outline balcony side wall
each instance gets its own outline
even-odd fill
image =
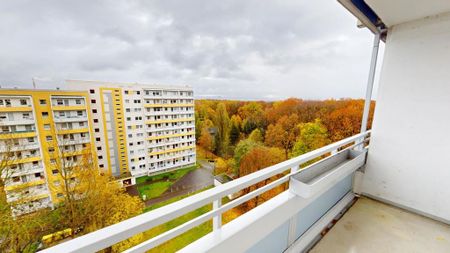
[[[375,113],[367,167],[362,186],[363,193],[441,220],[448,223],[450,219],[450,190],[449,186],[450,172],[450,133],[450,13],[397,25],[390,28],[386,44]]]

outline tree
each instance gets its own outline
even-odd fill
[[[216,114],[214,118],[214,123],[217,128],[216,141],[216,148],[218,149],[218,153],[222,155],[226,154],[228,147],[229,143],[230,121],[226,107],[224,103],[219,103],[216,110]]]
[[[256,102],[250,102],[239,108],[238,112],[239,116],[243,119],[242,127],[243,131],[247,134],[249,134],[255,129],[259,127],[263,128],[265,124],[265,121],[263,108],[261,104]]]
[[[262,143],[264,141],[262,131],[260,129],[256,129],[252,131],[248,138],[249,139],[253,141],[259,143],[257,142]]]
[[[45,209],[36,211],[27,215],[28,208],[27,204],[31,199],[34,192],[28,188],[18,188],[7,191],[7,186],[11,184],[14,178],[18,178],[17,170],[19,171],[21,152],[24,148],[20,144],[19,140],[3,134],[3,140],[0,141],[0,233],[0,252],[33,252],[38,240],[42,237],[49,228],[48,215],[49,210]]]
[[[246,140],[241,140],[237,145],[235,149],[234,155],[235,165],[236,166],[235,168],[238,172],[239,166],[240,168],[240,163],[243,156],[254,148],[260,146],[261,146],[261,144],[249,139],[244,139]]]
[[[240,133],[241,131],[240,126],[242,123],[242,119],[237,115],[233,115],[230,120],[231,125],[230,132],[230,143],[231,145],[235,145],[239,139],[240,137]]]
[[[239,175],[244,176],[265,168],[283,161],[284,159],[284,152],[277,148],[270,148],[262,146],[259,146],[254,148],[248,152],[242,157],[239,169]],[[265,198],[261,195],[257,196],[253,201],[248,201],[248,208],[252,208],[258,205],[262,199],[267,199],[274,196],[274,192],[270,193],[266,193]],[[263,186],[267,184],[271,179],[267,179],[255,185],[249,187],[243,191],[249,192]]]
[[[292,148],[296,140],[299,130],[296,126],[298,123],[298,117],[296,114],[292,114],[289,116],[284,116],[279,119],[275,125],[271,124],[268,128],[266,132],[265,141],[266,145],[271,146],[278,147],[283,149],[285,153],[285,159],[288,159],[288,155]]]
[[[265,113],[267,121],[271,124],[275,124],[281,117],[285,115],[298,114],[299,107],[302,103],[303,101],[299,99],[295,98],[290,98],[285,100],[281,101],[274,102],[272,107],[268,108]]]
[[[322,123],[320,119],[316,119],[314,122],[304,123],[299,124],[298,127],[300,131],[300,135],[294,145],[291,155],[293,157],[306,153],[324,146],[330,143],[327,130],[325,126]]]
[[[212,152],[214,148],[214,140],[209,131],[207,127],[204,127],[201,132],[201,135],[199,141],[199,145],[204,148],[206,152],[206,156],[208,156],[208,152]]]

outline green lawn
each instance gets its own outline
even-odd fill
[[[212,231],[212,220],[204,223],[161,245],[147,252],[175,252],[179,250],[187,245]],[[212,206],[213,205],[209,204],[186,214],[164,224],[158,226],[148,231],[144,232],[144,238],[148,239],[165,232],[178,226],[211,210]],[[210,188],[205,188],[207,189],[200,190],[193,193],[180,196],[159,203],[145,208],[144,211],[147,212],[169,204],[190,196]]]
[[[152,176],[146,176],[140,177],[136,179],[136,184],[141,184],[147,182],[152,182],[162,180],[176,180],[182,177],[189,172],[199,167],[197,166],[199,165],[194,165],[184,168],[180,169],[170,172],[168,172]]]
[[[168,253],[177,251],[212,231],[212,221],[210,220],[180,235],[149,251],[147,252],[163,252]],[[211,210],[213,205],[209,204],[163,224],[143,233],[144,238],[148,239],[158,235],[176,227]],[[173,198],[168,200],[151,206],[144,209],[145,212],[151,211],[190,196],[211,188],[211,187],[189,194]],[[236,217],[240,215],[237,209],[232,209],[223,214],[223,223],[227,223]],[[229,198],[224,198],[222,203],[227,203]]]
[[[146,199],[149,199],[157,197],[164,193],[164,192],[170,188],[170,186],[189,172],[199,167],[195,165],[170,172],[168,172],[153,176],[144,176],[136,179],[137,187],[138,191],[141,196],[146,195]]]
[[[170,187],[173,183],[169,181],[163,181],[159,182],[156,182],[151,184],[140,186],[138,186],[138,190],[141,196],[146,195],[146,199],[149,199],[154,198],[159,196],[163,193],[168,189],[170,188]]]

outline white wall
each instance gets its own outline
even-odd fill
[[[390,28],[385,49],[384,61],[382,67],[371,141],[367,167],[362,186],[362,191],[369,195],[393,202],[397,204],[450,223],[450,13],[402,24]]]

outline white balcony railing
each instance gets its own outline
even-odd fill
[[[369,131],[348,138],[299,156],[221,185],[165,206],[153,211],[140,215],[61,244],[43,251],[48,253],[57,252],[95,252],[127,239],[137,234],[148,230],[208,204],[213,203],[214,209],[172,229],[129,249],[124,252],[144,252],[157,246],[213,218],[213,235],[221,231],[221,215],[228,210],[242,204],[275,187],[291,180],[295,176],[302,172],[300,165],[327,154],[333,154],[319,162],[325,161],[325,166],[333,165],[337,167],[327,173],[336,177],[336,180],[325,180],[329,185],[320,184],[322,194],[324,190],[329,189],[338,183],[337,180],[350,173],[347,163],[330,159],[336,156],[341,156],[342,152],[356,149],[363,150],[363,143],[368,140]],[[282,175],[280,178],[223,205],[220,203],[222,198],[270,178],[276,175]],[[361,163],[356,164],[351,160],[349,160],[353,167],[352,171],[356,170]],[[225,238],[223,234],[212,239],[219,242]],[[195,250],[198,252],[207,250],[203,248]],[[244,219],[245,214],[235,220]],[[306,172],[315,168],[311,165]],[[202,238],[194,243],[197,243],[203,239]],[[257,206],[254,210],[261,208]],[[313,201],[313,197],[308,201]]]

